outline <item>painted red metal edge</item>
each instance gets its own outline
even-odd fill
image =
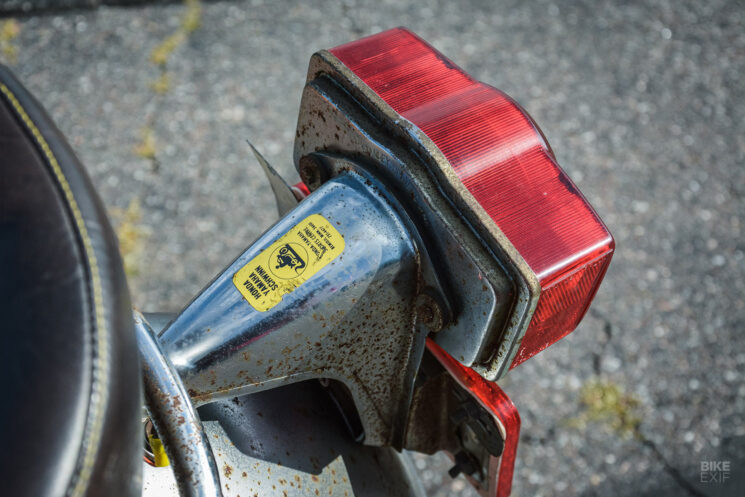
[[[461,364],[431,339],[427,337],[426,346],[429,351],[440,363],[457,383],[468,392],[488,411],[492,414],[504,430],[504,449],[501,458],[493,458],[491,466],[498,464],[498,468],[493,475],[490,467],[490,476],[489,488],[485,489],[484,495],[490,497],[506,497],[510,495],[512,483],[521,422],[517,409],[505,392],[495,383],[486,380],[472,369]]]
[[[301,181],[292,186],[291,188],[298,198],[299,201],[310,195],[310,191],[308,187]]]

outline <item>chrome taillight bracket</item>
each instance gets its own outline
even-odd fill
[[[414,381],[424,349],[427,332],[419,319],[420,296],[427,286],[424,267],[429,264],[403,210],[374,177],[349,171],[328,181],[261,236],[205,288],[158,336],[159,344],[177,370],[196,406],[310,379],[333,379],[347,386],[362,423],[365,445],[401,447]],[[321,252],[330,253],[332,243],[337,248],[332,257],[323,258]],[[288,268],[294,256],[302,263]]]

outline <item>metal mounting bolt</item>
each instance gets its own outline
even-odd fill
[[[445,318],[443,314],[442,307],[438,302],[437,299],[428,293],[420,293],[417,297],[416,304],[417,322],[426,327],[432,332],[439,332],[444,326],[445,322]]]
[[[323,166],[317,157],[310,155],[305,155],[299,159],[299,173],[302,180],[311,191],[313,191],[320,187],[324,179],[324,171]]]

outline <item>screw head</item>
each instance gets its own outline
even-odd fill
[[[309,189],[309,190],[313,191],[320,187],[323,181],[323,166],[317,158],[311,155],[305,155],[299,159],[299,173],[302,180]]]
[[[438,332],[444,327],[445,321],[443,314],[442,308],[434,297],[427,293],[422,293],[417,296],[416,305],[417,322],[428,328],[432,332]]]

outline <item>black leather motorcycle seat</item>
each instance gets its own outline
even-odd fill
[[[105,215],[105,211],[79,161],[41,106],[4,66],[0,65],[0,368],[0,494],[11,496],[135,496],[141,493],[141,467],[140,374],[128,292],[115,237]]]

